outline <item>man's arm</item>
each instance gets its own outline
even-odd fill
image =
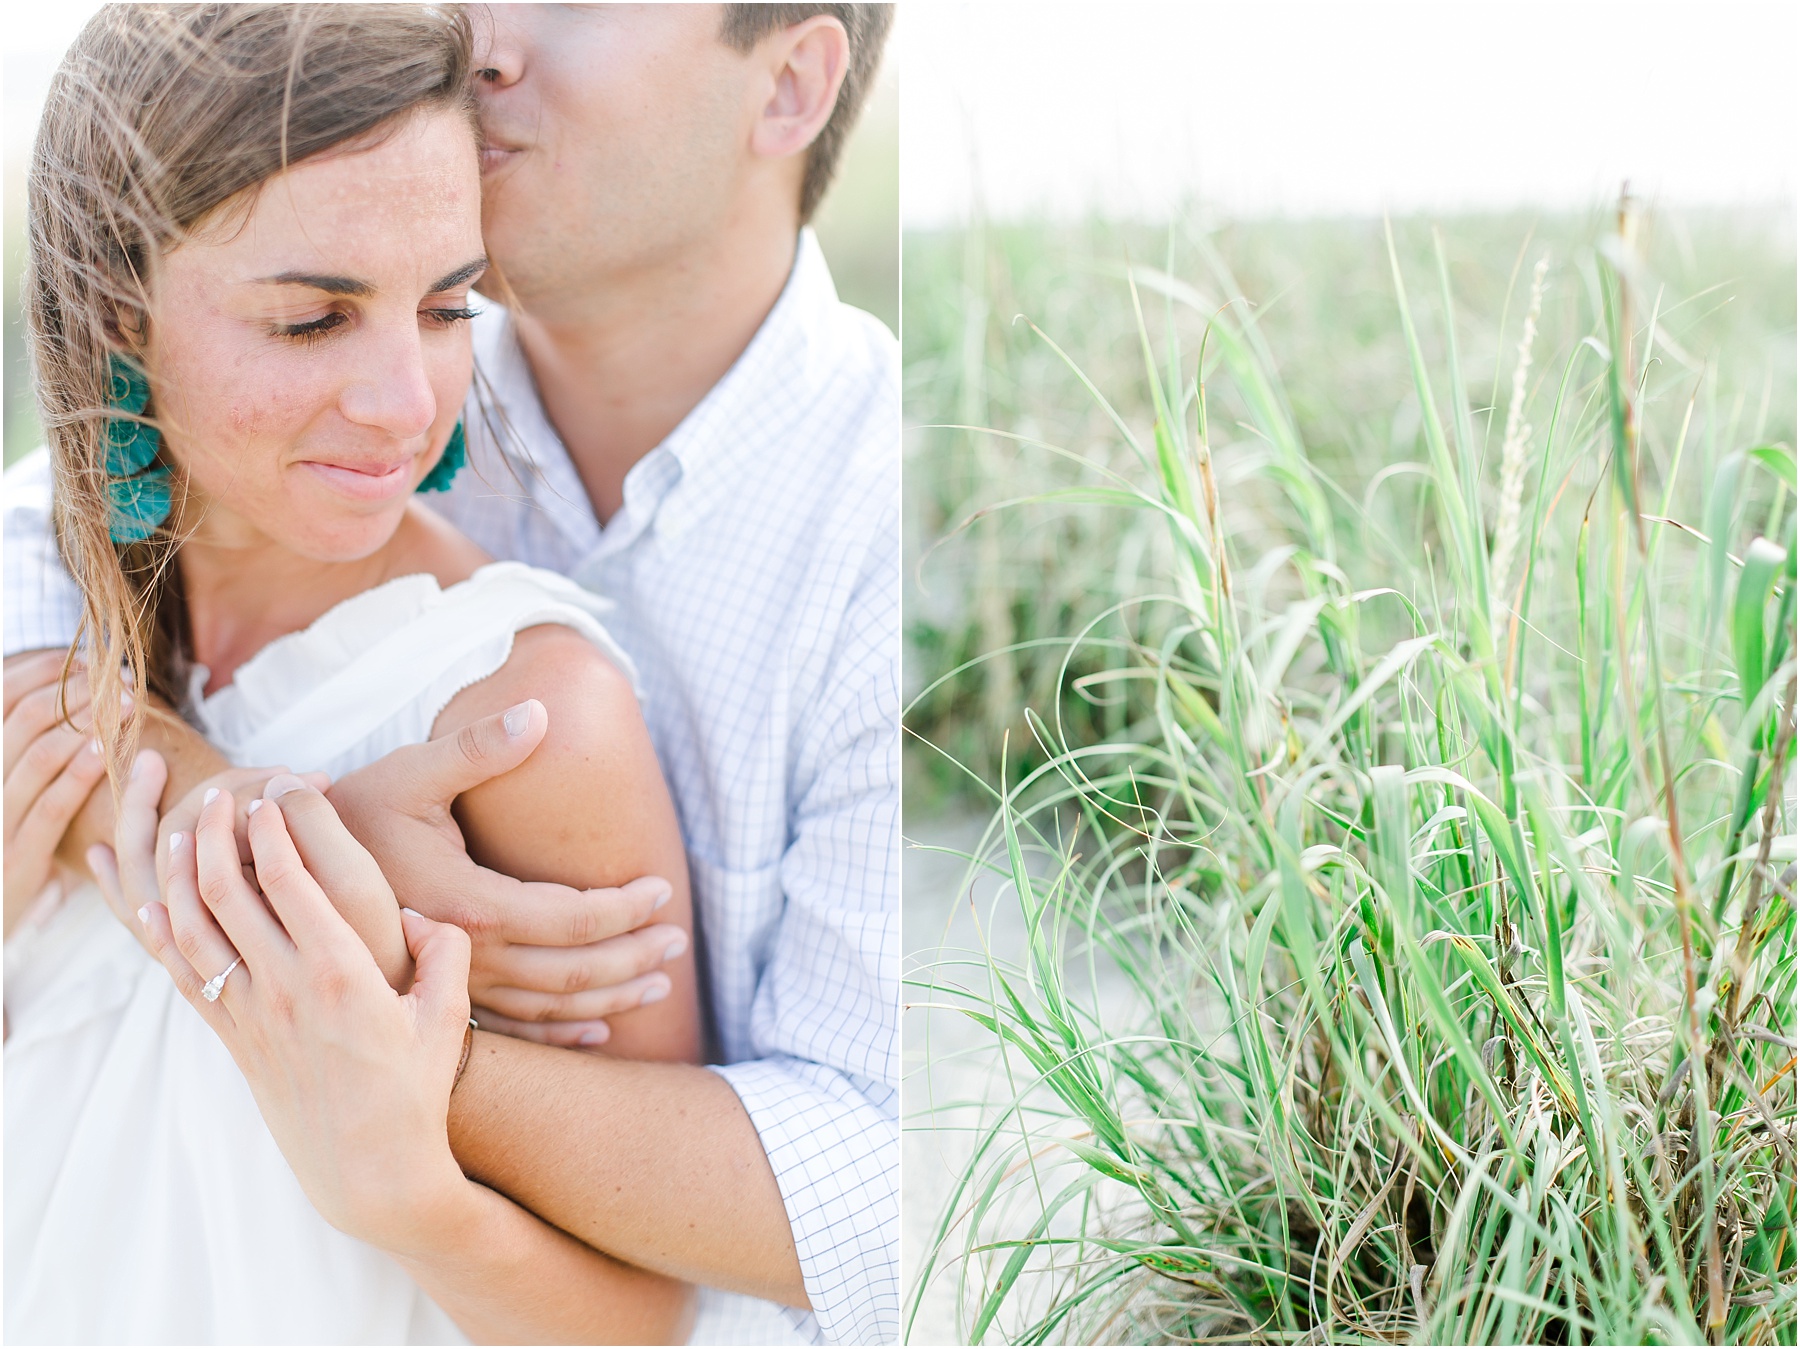
[[[642,1268],[799,1307],[809,1306],[783,1198],[756,1129],[729,1083],[703,1067],[605,1059],[477,1031],[468,1067],[452,1096],[449,1123],[452,1150],[468,1175],[498,1190],[587,1243]]]
[[[468,1072],[451,1099],[451,1146],[466,1170],[590,1243],[644,1268],[813,1310],[829,1342],[880,1341],[898,1337],[898,686],[893,654],[896,597],[878,540],[864,582],[847,606],[834,655],[795,737],[799,797],[790,810],[794,836],[781,861],[784,913],[757,991],[753,1021],[757,1058],[706,1072],[578,1058],[479,1034]]]

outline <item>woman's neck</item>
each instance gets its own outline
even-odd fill
[[[416,507],[408,510],[392,537],[376,552],[355,561],[329,562],[306,557],[267,539],[224,539],[205,530],[183,542],[178,555],[194,661],[209,668],[208,695],[231,683],[238,668],[274,639],[304,629],[341,602],[396,577],[426,571],[448,584],[465,578],[473,569],[446,544],[447,526]]]

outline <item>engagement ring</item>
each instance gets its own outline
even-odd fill
[[[228,977],[241,963],[240,955],[226,969],[204,985],[201,991],[201,996],[209,1003],[217,1000]]]

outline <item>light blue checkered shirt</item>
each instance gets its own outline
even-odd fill
[[[721,1065],[758,1131],[784,1198],[813,1311],[807,1315],[713,1292],[703,1295],[695,1342],[888,1342],[898,1339],[898,480],[898,344],[878,321],[838,301],[824,258],[808,230],[782,296],[736,364],[672,434],[626,475],[622,509],[602,528],[560,438],[549,424],[505,311],[493,307],[475,323],[476,360],[516,439],[509,451],[494,443],[473,403],[467,418],[471,467],[435,505],[490,554],[564,572],[617,603],[609,626],[641,672],[646,717],[681,818]],[[5,653],[69,644],[80,605],[50,543],[47,480],[42,473],[6,475]]]

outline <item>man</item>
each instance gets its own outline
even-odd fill
[[[499,309],[477,326],[477,355],[499,415],[470,408],[471,460],[445,510],[491,553],[563,570],[617,602],[614,630],[643,676],[646,717],[682,818],[720,1068],[626,1064],[527,1042],[599,1043],[619,985],[648,963],[594,938],[645,922],[645,905],[610,900],[629,917],[580,923],[581,957],[528,1012],[483,1008],[474,1051],[450,1101],[450,1140],[465,1169],[591,1245],[634,1264],[740,1295],[704,1298],[696,1338],[771,1339],[778,1327],[749,1295],[785,1306],[780,1326],[811,1340],[874,1341],[897,1338],[897,351],[884,329],[838,304],[816,242],[804,230],[873,73],[891,14],[887,5],[501,6],[481,18],[484,222]],[[505,890],[442,857],[447,798],[476,779],[421,769],[423,751],[349,775],[330,794],[411,908],[471,927],[478,961],[519,959]],[[78,610],[69,591],[28,572],[49,545],[9,503],[6,656],[72,642]],[[155,901],[153,800],[127,787],[115,881],[127,911]],[[173,743],[171,802],[217,765]],[[15,689],[8,688],[9,834],[12,818]],[[279,1052],[328,1057],[334,1046],[315,1040]]]

